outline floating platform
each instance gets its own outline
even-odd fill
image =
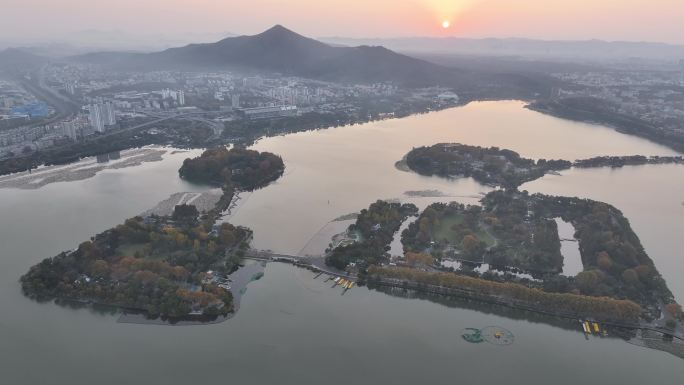
[[[504,328],[496,326],[489,326],[482,329],[470,328],[463,329],[461,336],[465,341],[472,343],[478,343],[487,342],[494,345],[504,346],[511,345],[515,340],[513,333]]]

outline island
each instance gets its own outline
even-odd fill
[[[221,187],[232,185],[244,190],[252,190],[263,187],[276,180],[283,174],[285,167],[282,158],[269,152],[259,152],[239,147],[235,147],[230,150],[223,146],[207,150],[199,157],[192,159],[186,159],[179,171],[180,177],[191,182],[200,183]]]
[[[266,186],[283,175],[285,168],[282,158],[269,152],[260,152],[239,147],[234,147],[230,149],[220,146],[206,151],[195,159],[187,158],[179,170],[179,176],[183,179],[193,183],[204,184],[216,187],[222,187],[223,195],[213,210],[205,215],[204,221],[209,227],[219,218],[221,214],[228,209],[236,193],[240,191],[252,191]]]
[[[574,167],[581,168],[588,168],[609,167],[616,168],[652,164],[684,164],[684,156],[653,156],[649,157],[641,155],[617,156],[601,156],[573,161],[563,160],[550,160],[542,159],[534,160],[521,157],[517,152],[496,147],[487,148],[456,143],[441,143],[436,145],[413,148],[401,161],[397,162],[397,167],[403,170],[408,170],[427,176],[439,176],[449,178],[471,177],[482,184],[496,187],[515,188],[523,184],[537,179],[548,173],[554,173]]]
[[[649,327],[653,330],[672,333],[684,319],[681,306],[676,303],[664,280],[621,211],[609,204],[587,199],[531,194],[517,189],[520,184],[536,179],[547,173],[574,167],[619,167],[630,165],[682,163],[682,157],[646,157],[640,156],[600,157],[572,162],[564,160],[529,160],[510,150],[453,144],[439,144],[429,147],[414,148],[398,164],[423,175],[436,175],[448,178],[471,177],[480,182],[501,188],[486,194],[477,205],[466,205],[456,202],[431,204],[413,220],[414,210],[402,216],[394,213],[390,229],[400,229],[400,217],[410,222],[400,234],[404,256],[390,256],[388,252],[392,236],[377,236],[368,230],[384,229],[380,208],[391,204],[375,202],[368,211],[379,211],[370,222],[367,215],[361,216],[349,230],[367,229],[352,238],[356,243],[340,245],[330,251],[327,260],[330,265],[344,269],[372,287],[386,286],[456,296],[573,319],[593,319],[633,328]],[[583,269],[577,274],[565,275],[557,220],[565,221],[574,227]],[[372,245],[367,244],[369,233],[373,238]],[[397,209],[402,205],[393,203]]]
[[[493,281],[518,283],[548,292],[629,300],[643,308],[643,315],[652,319],[660,316],[659,303],[674,303],[674,297],[630,226],[628,221],[619,210],[608,204],[586,199],[559,197],[508,190],[496,190],[482,198],[482,206],[465,206],[455,202],[448,204],[436,203],[428,207],[402,234],[402,242],[407,253],[420,253],[429,255],[442,270],[454,270],[441,267],[442,260],[459,261],[462,265],[454,272]],[[570,222],[574,227],[584,270],[575,276],[562,275],[563,259],[555,218]],[[479,272],[473,268],[487,263],[491,270]]]
[[[181,204],[175,207],[172,214],[167,216],[137,216],[82,243],[74,250],[46,259],[33,267],[20,279],[24,295],[39,301],[56,300],[105,305],[130,310],[143,311],[151,318],[181,319],[191,316],[225,316],[234,310],[233,298],[226,276],[237,268],[252,238],[252,230],[227,223],[217,223],[218,218],[232,198],[235,190],[253,190],[264,186],[280,177],[285,169],[282,159],[276,155],[238,148],[228,149],[222,147],[207,150],[198,158],[185,160],[180,175],[190,180],[224,187],[224,195],[214,208],[201,214],[194,205]]]
[[[401,163],[405,162],[409,169],[422,175],[431,176],[435,175],[450,178],[471,177],[481,183],[487,185],[509,187],[516,187],[522,184],[539,178],[548,172],[566,169],[571,167],[571,162],[560,160],[552,160],[548,161],[543,159],[536,161],[523,158],[516,152],[495,147],[487,148],[456,143],[442,143],[431,146],[415,148],[409,152]]]

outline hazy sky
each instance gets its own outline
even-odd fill
[[[0,39],[8,41],[41,38],[58,38],[83,30],[123,31],[129,34],[162,35],[175,38],[182,35],[197,36],[230,32],[238,34],[253,34],[278,23],[311,37],[332,36],[360,37],[425,36],[504,37],[523,37],[549,39],[588,39],[658,41],[684,44],[684,0],[2,0],[0,8]],[[440,27],[444,20],[450,21],[451,26],[448,30]]]

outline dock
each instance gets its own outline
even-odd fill
[[[579,320],[582,327],[582,330],[587,340],[589,335],[602,336],[606,335],[606,329],[601,327],[599,323],[595,321],[585,320]]]

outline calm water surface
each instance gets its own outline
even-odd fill
[[[37,190],[0,190],[0,303],[4,304],[0,325],[0,384],[173,384],[207,382],[250,384],[354,384],[377,383],[408,384],[497,383],[521,384],[538,383],[561,384],[594,383],[637,384],[658,381],[678,383],[684,375],[684,362],[665,353],[639,348],[614,339],[584,339],[578,329],[571,330],[475,310],[441,305],[426,300],[397,297],[359,287],[343,294],[309,272],[284,265],[268,264],[265,277],[249,286],[237,317],[223,324],[198,327],[165,327],[116,323],[116,316],[32,302],[21,295],[17,280],[31,265],[62,250],[72,249],[87,238],[149,208],[174,192],[203,190],[178,180],[177,169],[188,154],[167,155],[164,161],[121,170],[109,170],[85,181],[53,184]],[[448,141],[510,148],[530,157],[577,159],[596,155],[673,154],[666,148],[601,127],[559,120],[523,109],[520,102],[475,103],[466,107],[403,119],[262,140],[254,147],[283,155],[288,169],[286,175],[272,186],[249,195],[230,220],[254,228],[256,247],[298,254],[331,219],[360,210],[376,199],[411,201],[423,207],[436,200],[475,202],[474,196],[488,189],[469,179],[453,181],[418,176],[396,170],[393,164],[414,146]],[[647,166],[610,170],[571,170],[561,177],[549,176],[523,186],[530,191],[590,197],[612,203],[624,212],[676,295],[684,299],[684,285],[677,282],[684,270],[681,256],[684,212],[684,166]],[[500,325],[516,334],[514,346],[470,345],[460,338],[461,328]],[[408,198],[404,193],[410,190],[439,190],[451,198]]]

